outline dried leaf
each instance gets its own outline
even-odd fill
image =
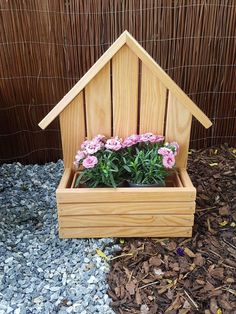
[[[216,279],[223,279],[224,277],[224,268],[216,268],[209,271],[209,272],[212,277]]]
[[[176,249],[177,245],[174,241],[169,242],[166,246],[166,248],[170,251],[174,251]]]
[[[161,259],[159,257],[155,256],[151,257],[149,260],[149,264],[153,266],[160,266],[162,263]]]
[[[184,251],[186,254],[187,255],[192,258],[196,257],[195,256],[195,252],[194,254],[188,247],[185,247]]]
[[[203,266],[205,263],[205,258],[202,257],[201,253],[197,253],[196,252],[195,257],[193,261],[196,266]]]
[[[228,216],[230,213],[229,207],[227,204],[226,206],[220,207],[219,210],[219,214],[222,216]]]
[[[224,221],[219,223],[220,226],[223,227],[227,225],[228,223],[228,221],[224,220]]]
[[[142,303],[142,300],[139,289],[136,289],[135,298],[136,303],[139,305],[143,304]]]
[[[102,258],[107,261],[109,260],[109,259],[106,254],[99,249],[96,249],[96,253]]]
[[[135,288],[136,286],[134,282],[132,281],[131,281],[127,283],[125,287],[126,287],[126,290],[131,294],[129,295],[134,295],[135,293]]]

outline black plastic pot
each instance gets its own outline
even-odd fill
[[[140,184],[129,182],[129,187],[144,187],[142,188],[149,187],[164,187],[166,186],[165,182],[161,182],[153,184]]]

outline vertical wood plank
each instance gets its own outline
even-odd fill
[[[186,168],[187,164],[188,153],[190,136],[191,129],[192,115],[188,109],[177,100],[171,92],[169,92],[168,101],[167,115],[165,137],[166,141],[170,142],[173,141],[177,141],[180,146],[180,150],[179,154],[176,159],[176,163],[178,168]]]
[[[73,100],[64,110],[60,115],[60,124],[62,144],[64,164],[64,168],[73,168],[73,163],[75,155],[81,144],[85,138],[85,128],[83,98],[83,92],[80,92]]]
[[[151,132],[162,135],[164,130],[164,124],[166,101],[166,93],[167,91],[165,87],[161,82],[149,69],[143,62],[142,65],[141,87],[140,110],[140,124],[139,131],[140,133]]]
[[[113,99],[113,118],[114,136],[124,137],[137,132],[138,101],[138,58],[125,44],[115,55],[112,60],[112,71]]]
[[[89,139],[93,137],[98,134],[103,134],[107,136],[111,136],[111,97],[110,74],[110,63],[108,63],[92,80],[86,87],[85,90],[86,115],[87,131],[87,136]]]

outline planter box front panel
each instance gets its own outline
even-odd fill
[[[59,225],[59,234],[61,238],[115,237],[190,237],[192,233],[192,229],[194,218],[196,192],[186,172],[183,171],[176,179],[173,187],[157,188],[119,188],[115,189],[111,188],[70,188],[73,177],[70,171],[66,171],[57,190],[58,213]]]

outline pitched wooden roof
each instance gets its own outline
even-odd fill
[[[198,107],[187,95],[168,75],[154,60],[143,48],[131,35],[128,31],[124,31],[121,35],[87,72],[74,86],[60,101],[44,118],[38,125],[43,129],[44,129],[57,117],[97,74],[111,59],[119,50],[125,43],[138,57],[153,73],[175,96],[192,114],[205,128],[209,128],[212,124],[208,118]]]

